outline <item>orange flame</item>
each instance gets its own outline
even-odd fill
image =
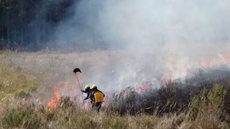
[[[54,91],[54,98],[53,99],[49,101],[47,107],[48,105],[48,109],[53,110],[57,108],[57,106],[61,99],[60,89],[59,88],[55,88]]]
[[[171,70],[166,70],[165,74],[164,72],[160,80],[161,84],[166,84],[170,82],[175,79],[180,78],[186,78],[189,74],[189,70],[202,69],[206,69],[218,67],[218,66],[230,64],[230,56],[227,56],[220,54],[215,58],[209,59],[204,59],[199,62],[196,63],[196,62],[189,64],[182,64],[184,65],[179,64],[179,66],[190,66],[187,68],[185,68],[180,71],[180,67],[178,72],[178,68],[174,66],[170,66],[176,70],[177,71]],[[177,75],[176,77],[173,75]]]
[[[224,55],[219,55],[219,58],[212,60],[205,60],[201,62],[201,67],[206,68],[210,68],[222,65],[229,64],[230,62],[230,57],[222,56]]]

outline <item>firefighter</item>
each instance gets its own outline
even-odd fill
[[[89,85],[85,85],[84,90],[81,90],[82,92],[87,94],[87,96],[83,99],[86,100],[90,98],[91,91],[93,90],[91,90]]]
[[[102,103],[104,102],[104,98],[105,96],[103,92],[99,90],[98,89],[96,85],[94,83],[91,88],[91,91],[90,98],[92,101],[92,109],[94,109],[98,111],[99,112],[101,108]]]

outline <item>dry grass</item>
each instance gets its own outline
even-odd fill
[[[1,120],[0,125],[0,129],[75,129],[230,129],[229,121],[224,117],[228,117],[227,113],[223,116],[218,110],[209,109],[211,110],[198,110],[203,111],[197,113],[194,119],[190,118],[189,112],[171,113],[167,113],[160,115],[155,114],[149,115],[143,113],[132,115],[126,114],[122,115],[110,110],[103,111],[99,113],[92,111],[85,111],[79,108],[78,104],[67,99],[66,98],[67,103],[62,101],[59,104],[58,108],[52,111],[45,108],[41,108],[37,109],[37,106],[29,105],[21,107],[17,107],[17,100],[15,99],[15,95],[22,96],[26,96],[36,87],[39,80],[46,81],[52,80],[55,81],[65,76],[69,77],[68,73],[77,64],[84,69],[92,66],[92,67],[87,74],[88,77],[92,70],[99,70],[104,67],[108,67],[109,70],[111,66],[112,59],[121,57],[115,53],[117,52],[112,52],[109,54],[101,52],[93,53],[75,54],[67,53],[45,53],[47,54],[39,53],[23,53],[17,54],[9,52],[0,53],[0,86],[1,90],[0,99],[1,104],[0,117]],[[50,92],[47,87],[41,87],[40,85],[39,89],[44,88],[36,93],[46,91],[45,93]],[[106,62],[101,62],[96,59],[100,58],[105,58]],[[64,68],[59,71],[61,74],[54,72],[60,68]],[[92,65],[92,62],[96,62],[96,64]],[[213,102],[217,101],[214,97]]]
[[[22,123],[37,122],[36,129],[94,129],[226,129],[230,126],[226,123],[221,121],[217,118],[211,114],[205,115],[201,117],[194,121],[188,120],[187,115],[183,113],[178,115],[162,116],[150,115],[140,114],[142,115],[132,116],[127,115],[125,116],[120,116],[117,114],[108,114],[104,112],[99,113],[90,111],[89,112],[81,111],[77,109],[71,110],[73,109],[66,109],[60,108],[55,111],[51,112],[46,110],[34,112],[34,114],[24,118]],[[25,129],[31,129],[35,128],[35,124],[33,127],[20,124],[15,126],[3,126],[3,128],[18,129],[18,128]],[[25,118],[30,118],[29,120]],[[4,125],[6,124],[1,124]]]
[[[19,67],[15,67],[10,61],[8,57],[11,55],[11,52],[5,51],[7,52],[1,52],[0,57],[0,93],[0,112],[6,105],[15,105],[15,102],[14,104],[10,103],[14,101],[15,97],[19,95],[29,95],[29,92],[31,92],[35,91],[38,85],[38,82],[36,77],[31,75],[24,71]]]

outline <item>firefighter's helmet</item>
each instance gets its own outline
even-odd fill
[[[86,91],[90,89],[90,86],[89,85],[85,85],[84,90]]]
[[[91,87],[92,90],[97,89],[97,85],[95,84],[94,83]]]

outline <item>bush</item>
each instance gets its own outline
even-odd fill
[[[209,104],[208,105],[210,110],[215,111],[222,110],[224,106],[224,103],[227,92],[227,90],[221,85],[216,84],[209,92],[207,95],[208,100]]]
[[[199,115],[206,114],[213,114],[218,117],[220,117],[222,114],[224,106],[224,102],[227,91],[222,85],[221,85],[215,84],[212,89],[208,90],[207,89],[203,89],[200,94],[194,97],[191,102],[189,106],[189,115],[192,120],[196,119],[199,113]]]
[[[31,106],[23,108],[17,109],[11,109],[6,111],[2,120],[2,125],[5,126],[3,127],[8,129],[11,128],[16,128],[33,129],[37,129],[45,125],[44,124],[42,121],[42,117],[38,113],[34,111],[33,107],[29,107]]]
[[[127,113],[132,114],[134,114],[138,111],[134,108],[137,107],[138,102],[140,98],[140,97],[136,91],[135,93],[135,90],[133,88],[129,87],[125,89],[124,90],[117,94],[114,94],[111,98],[108,108],[109,110],[117,112],[122,115],[123,115]]]
[[[162,87],[159,89],[152,89],[152,90],[140,93],[135,92],[135,90],[131,88],[128,88],[119,93],[115,93],[109,101],[109,105],[106,109],[111,110],[117,112],[122,115],[127,114],[136,115],[134,114],[143,113],[154,114],[156,113],[160,115],[167,113],[177,113],[186,111],[188,108],[189,102],[191,98],[191,97],[195,95],[198,88],[196,87],[193,88],[189,87],[183,87],[182,84],[171,83],[171,85],[166,87]]]

